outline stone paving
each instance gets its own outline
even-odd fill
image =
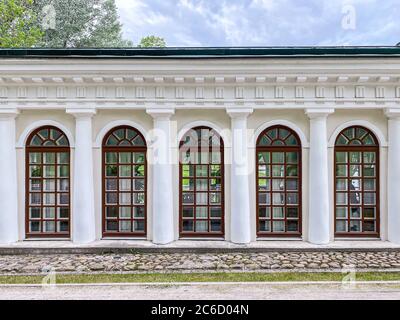
[[[58,272],[75,273],[109,272],[127,272],[131,273],[144,272],[189,272],[236,271],[261,271],[265,272],[272,271],[294,270],[299,271],[332,270],[345,269],[353,267],[357,269],[380,270],[400,270],[400,252],[396,251],[360,252],[348,252],[328,251],[318,252],[275,252],[253,253],[219,253],[207,254],[185,253],[113,254],[78,254],[14,255],[0,255],[0,274],[30,274],[41,273],[47,270],[52,269]]]

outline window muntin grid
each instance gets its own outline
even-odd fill
[[[104,139],[103,148],[103,236],[146,236],[147,210],[147,169],[146,148],[145,139],[136,129],[126,126],[122,126],[113,129],[108,133]]]
[[[260,237],[270,237],[277,236],[281,237],[301,236],[301,147],[299,138],[291,129],[281,126],[275,126],[267,129],[260,135],[257,142],[256,155],[256,162],[257,176],[256,174],[257,234]]]
[[[56,127],[46,126],[36,130],[27,138],[26,155],[26,233],[27,238],[42,237],[54,238],[55,237],[63,237],[68,238],[70,234],[70,151],[68,139],[64,133]]]
[[[180,143],[180,237],[203,236],[220,236],[224,234],[224,160],[223,143],[222,139],[213,129],[206,127],[196,127],[187,132]]]

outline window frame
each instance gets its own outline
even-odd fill
[[[355,125],[344,128],[336,137],[334,149],[333,183],[334,183],[333,187],[334,193],[333,197],[334,201],[334,210],[333,214],[334,226],[334,236],[336,239],[345,238],[380,238],[380,217],[381,219],[380,210],[380,144],[375,134],[369,129],[360,125]],[[376,167],[375,182],[375,189],[374,193],[376,198],[375,205],[375,220],[376,232],[365,231],[357,232],[337,232],[336,224],[337,220],[336,213],[338,207],[347,207],[347,219],[338,219],[341,221],[346,221],[348,227],[351,220],[350,213],[350,209],[352,206],[348,200],[347,205],[337,205],[337,192],[341,193],[337,189],[337,179],[336,170],[338,163],[336,156],[337,152],[345,152],[349,154],[351,152],[359,152],[362,154],[365,152],[374,152],[376,156],[375,163]],[[345,131],[353,128],[355,129],[360,128],[364,130],[369,134],[370,134],[375,141],[375,145],[337,145],[338,140]],[[362,210],[361,221],[360,219],[362,225],[364,222],[364,198],[361,205]],[[351,180],[350,173],[348,172],[346,177],[341,179]],[[364,173],[363,175],[359,177],[363,184],[365,177]],[[348,158],[346,165],[348,168],[351,164]],[[364,185],[360,192],[364,196]],[[350,190],[347,190],[346,193],[349,199]],[[360,165],[364,165],[364,161],[363,158]],[[372,207],[372,205],[367,205],[367,207]]]
[[[71,176],[71,147],[67,136],[60,128],[49,125],[42,126],[34,130],[28,137],[25,144],[25,235],[26,239],[57,238],[66,239],[70,239],[71,235],[71,225],[72,221],[71,208],[71,193],[72,189]],[[68,208],[68,218],[61,221],[68,221],[68,232],[30,232],[30,225],[29,208],[32,207],[29,203],[30,193],[31,195],[30,186],[30,153],[40,153],[43,160],[43,153],[68,153],[69,157],[68,158],[68,192],[61,192],[57,191],[57,173],[54,179],[55,181],[55,192],[47,192],[55,195],[55,205],[50,207],[55,207],[55,215],[54,219],[43,219],[43,208],[45,208],[43,201],[43,183],[41,183],[41,202],[40,206],[35,206],[41,208],[41,218],[33,221],[40,221],[43,227],[43,221],[54,221],[56,230],[58,221],[57,216],[57,194],[62,193],[68,193],[68,206],[62,206]],[[35,135],[44,130],[52,130],[50,129],[56,130],[64,136],[69,146],[31,146],[30,143]],[[56,155],[55,164],[55,169],[57,172],[57,157]],[[42,169],[41,181],[45,179]],[[41,167],[43,167],[43,161],[41,161]]]
[[[257,138],[255,152],[255,162],[256,180],[255,184],[256,190],[256,232],[257,238],[301,238],[302,236],[303,217],[302,188],[303,179],[302,174],[302,146],[300,138],[296,132],[289,127],[282,125],[273,125],[262,131]],[[259,152],[268,152],[272,155],[272,152],[282,152],[286,154],[288,152],[297,152],[298,156],[298,160],[297,164],[298,168],[298,174],[297,178],[298,184],[298,203],[296,207],[298,208],[298,232],[291,232],[287,231],[279,232],[270,232],[260,231],[260,224],[259,211],[260,207],[259,198],[259,188],[258,184],[259,178],[259,160],[258,156]],[[269,145],[265,146],[260,144],[261,138],[270,131],[276,129],[283,129],[287,131],[297,139],[297,146],[290,146],[286,145],[276,146]],[[278,221],[284,221],[286,229],[288,219],[286,210],[288,206],[286,201],[288,192],[285,187],[285,191],[280,192],[285,194],[285,203],[283,207],[285,208],[285,214],[284,219]],[[271,208],[270,219],[264,219],[271,222],[274,221],[273,216],[273,208],[277,206],[273,205],[273,200],[271,196],[271,204],[264,206]],[[273,195],[272,184],[273,179],[271,170],[271,177],[268,179],[271,180],[271,190],[268,192]],[[286,169],[287,164],[286,155],[283,163]],[[286,181],[288,178],[286,176],[282,178]],[[278,141],[282,139],[274,139]],[[271,160],[271,166],[272,164],[272,158]],[[271,228],[272,230],[272,223]]]
[[[147,145],[146,141],[142,133],[137,128],[127,125],[121,125],[112,128],[107,132],[102,141],[102,163],[101,161],[102,169],[102,237],[105,238],[141,238],[145,239],[147,237],[148,215],[147,211],[148,211],[148,176]],[[118,216],[115,220],[119,225],[120,218],[119,213],[119,209],[121,206],[119,203],[119,197],[120,193],[119,186],[120,177],[116,176],[117,182],[117,199],[118,203],[116,205],[108,206],[106,204],[106,178],[107,180],[106,171],[106,152],[115,152],[118,154],[122,152],[131,152],[129,153],[137,152],[144,153],[144,184],[145,184],[143,192],[139,192],[144,194],[144,219],[133,219],[133,209],[136,206],[131,202],[129,206],[131,209],[131,218],[124,220],[128,220],[132,223],[136,220],[144,220],[144,232],[121,232],[117,231],[111,232],[106,230],[106,207],[118,207]],[[144,146],[107,146],[106,143],[109,137],[115,132],[121,129],[128,129],[133,130],[144,140]],[[131,188],[130,195],[135,194],[135,190]],[[128,165],[135,165],[132,159]],[[119,166],[119,160],[118,158],[116,165]],[[130,178],[131,182],[134,179],[132,175]]]
[[[203,125],[201,126],[196,126],[189,129],[183,136],[179,142],[179,184],[179,239],[196,238],[225,238],[225,167],[224,142],[222,137],[215,129],[208,126]],[[181,148],[185,142],[183,140],[191,130],[202,130],[206,129],[214,132],[219,138],[220,143],[219,146],[219,150],[221,157],[220,161],[221,171],[221,188],[220,192],[221,196],[221,205],[219,206],[221,209],[221,232],[183,232],[183,206],[193,207],[193,221],[195,226],[196,218],[196,208],[197,206],[194,200],[193,205],[184,205],[182,200],[183,194],[183,164],[181,160],[181,155],[182,153]],[[201,220],[207,221],[209,227],[211,219],[210,216],[210,208],[212,207],[208,202],[207,206],[201,204],[201,207],[208,207],[208,215],[207,220],[203,219]],[[209,182],[211,178],[209,172],[207,176],[208,183],[207,190],[207,196],[209,200],[209,194],[212,193],[209,189]],[[194,172],[194,187],[193,194],[196,194],[196,172]],[[214,145],[208,144],[207,151],[211,154]],[[201,147],[201,143],[198,143],[197,152],[205,151]],[[208,157],[208,162],[207,164],[208,168],[213,164]],[[197,163],[194,165],[203,165]],[[201,180],[206,178],[200,177]]]

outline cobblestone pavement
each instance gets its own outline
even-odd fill
[[[79,273],[94,272],[190,272],[217,271],[259,271],[292,270],[301,271],[324,270],[349,268],[377,270],[400,270],[400,252],[381,251],[377,252],[328,252],[276,252],[254,253],[217,253],[207,254],[179,253],[169,254],[165,253],[135,254],[68,254],[46,255],[0,255],[0,274],[30,274],[39,273],[52,268],[58,272],[75,272]]]

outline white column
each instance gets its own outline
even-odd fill
[[[75,133],[75,149],[74,156],[73,179],[74,179],[72,188],[73,192],[72,203],[72,240],[77,243],[88,243],[96,240],[95,227],[94,192],[93,169],[93,161],[92,116],[96,113],[95,109],[69,109],[66,111],[75,117],[76,124]]]
[[[227,112],[231,118],[232,146],[231,161],[232,159],[231,168],[231,241],[240,244],[245,244],[251,242],[251,222],[250,205],[249,170],[248,147],[247,117],[254,111],[251,109],[228,109]]]
[[[17,164],[15,142],[16,138],[15,133],[15,119],[18,114],[17,109],[0,109],[0,167],[2,171],[0,182],[0,243],[10,243],[18,241],[18,216],[17,195],[18,191],[17,186]]]
[[[331,219],[330,215],[329,194],[329,182],[327,132],[327,116],[335,111],[332,109],[307,109],[306,113],[310,119],[310,128],[309,183],[309,242],[316,244],[327,244],[330,240],[330,225]]]
[[[387,109],[385,112],[388,118],[389,137],[388,158],[388,240],[396,244],[400,244],[400,109]]]
[[[170,118],[174,113],[174,109],[147,109],[146,112],[153,117],[154,123],[154,127],[152,133],[151,157],[152,173],[152,206],[153,214],[152,218],[153,232],[153,242],[157,244],[166,244],[174,241],[174,215],[173,192],[172,167],[171,154],[171,123]]]

